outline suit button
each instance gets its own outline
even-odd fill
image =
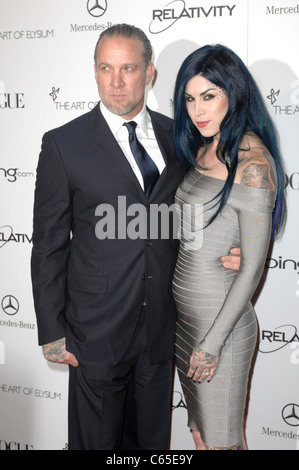
[[[142,276],[142,280],[146,280],[146,275],[145,272]]]
[[[152,246],[152,242],[149,240],[146,241],[146,246],[151,247]]]

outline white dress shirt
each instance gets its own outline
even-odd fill
[[[149,155],[155,163],[160,174],[161,174],[165,167],[165,162],[156,140],[150,116],[146,109],[145,104],[140,113],[131,120],[137,122],[136,135],[138,139],[144,147]],[[120,146],[132,168],[142,188],[144,189],[143,178],[141,173],[130,148],[128,129],[122,125],[126,122],[130,122],[125,120],[121,117],[111,112],[100,101],[100,109],[110,129]]]

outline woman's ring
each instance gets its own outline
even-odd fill
[[[205,371],[204,373],[206,376],[210,375],[209,371]]]

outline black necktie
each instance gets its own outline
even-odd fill
[[[137,138],[135,130],[137,125],[137,123],[133,121],[124,124],[125,127],[127,127],[129,134],[129,142],[131,149],[133,155],[140,170],[143,177],[144,185],[144,189],[146,196],[149,196],[159,176],[159,172],[157,167],[144,148]]]

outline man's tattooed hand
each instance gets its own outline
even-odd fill
[[[187,377],[192,378],[193,381],[202,382],[205,380],[210,381],[215,374],[217,368],[219,363],[220,358],[210,354],[200,348],[200,346],[194,347],[193,353],[190,359],[190,367],[187,374]]]
[[[42,346],[44,356],[48,361],[56,363],[73,365],[72,366],[76,368],[79,364],[75,356],[67,351],[66,350],[65,337],[58,340],[48,344]]]

